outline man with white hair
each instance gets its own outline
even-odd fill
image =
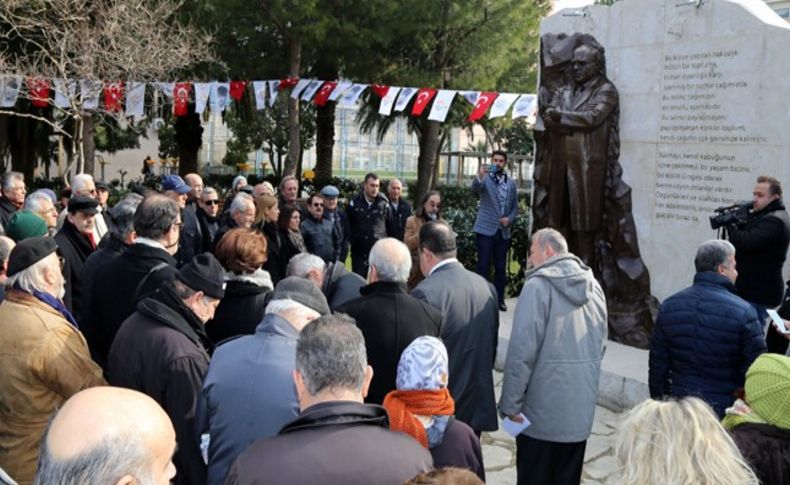
[[[322,291],[326,297],[330,307],[333,311],[343,304],[360,296],[360,289],[365,286],[366,282],[362,277],[355,273],[347,271],[341,261],[326,264],[320,257],[309,253],[301,253],[292,257],[287,266],[287,276],[295,276],[313,281]]]
[[[71,179],[71,183],[72,197],[77,196],[88,197],[97,200],[98,206],[97,192],[93,176],[89,174],[82,173],[76,175]],[[96,219],[92,230],[97,244],[104,236],[108,232],[108,228],[104,220],[101,207],[97,207],[97,213],[99,215]],[[62,227],[68,213],[67,208],[62,211],[58,217],[58,230]]]
[[[345,313],[354,318],[364,337],[369,363],[375,370],[377,376],[372,382],[366,402],[381,404],[386,394],[396,388],[397,367],[402,352],[416,338],[425,335],[439,337],[441,328],[442,317],[438,310],[408,294],[406,284],[411,268],[411,256],[406,244],[394,238],[384,238],[373,244],[369,257],[368,285],[360,290],[361,296],[337,308],[338,313]]]
[[[10,253],[15,246],[15,242],[11,238],[4,236],[0,236],[0,303],[5,299],[5,283],[7,279],[7,270]]]
[[[227,341],[215,349],[197,406],[196,423],[198,431],[209,434],[208,457],[208,484],[222,484],[232,461],[253,442],[260,438],[274,436],[286,424],[298,415],[299,407],[292,378],[295,363],[296,343],[301,329],[314,319],[330,313],[326,300],[318,288],[312,282],[296,277],[288,277],[279,282],[267,307],[265,316],[254,334]]]
[[[222,224],[217,232],[214,241],[214,247],[219,241],[226,232],[234,228],[241,227],[250,228],[254,222],[256,211],[254,200],[249,194],[240,192],[232,200],[229,211],[230,216],[226,223]]]
[[[68,399],[50,423],[41,445],[41,454],[36,474],[35,485],[47,485],[56,483],[64,485],[91,484],[121,485],[170,483],[176,473],[172,460],[176,445],[176,435],[169,417],[154,400],[142,393],[124,388],[102,386],[81,391]]]
[[[19,172],[9,172],[2,177],[2,196],[0,196],[0,226],[4,230],[13,214],[24,206],[26,191],[26,187],[23,174]]]
[[[502,413],[517,422],[523,422],[525,416],[532,424],[516,437],[518,483],[570,485],[580,482],[586,443],[592,428],[598,391],[598,382],[607,333],[607,310],[605,296],[591,269],[576,256],[570,253],[565,239],[556,229],[544,228],[533,234],[529,255],[530,270],[525,274],[526,280],[515,310],[512,333],[508,349],[499,408]]]
[[[0,305],[0,403],[0,459],[0,466],[20,483],[31,483],[35,473],[40,441],[50,415],[70,396],[85,388],[105,384],[100,368],[91,360],[87,345],[74,319],[59,299],[64,295],[64,279],[56,252],[57,244],[53,238],[31,238],[18,243],[11,252],[8,265],[6,298]]]
[[[24,204],[24,208],[29,210],[39,216],[46,222],[49,229],[49,235],[52,236],[56,233],[58,213],[50,196],[45,192],[41,190],[38,190],[27,196]]]

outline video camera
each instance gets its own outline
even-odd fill
[[[715,230],[731,224],[739,225],[747,222],[751,211],[753,207],[752,201],[742,201],[729,206],[725,206],[714,209],[715,215],[710,216],[710,224],[712,229]]]

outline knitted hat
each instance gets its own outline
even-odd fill
[[[437,390],[447,387],[449,378],[449,362],[446,347],[438,338],[430,336],[423,336],[413,340],[402,353],[398,364],[396,382],[397,390]]]
[[[6,235],[17,242],[30,238],[45,236],[48,234],[48,227],[46,221],[35,213],[25,208],[14,213],[11,217],[6,227]]]
[[[223,299],[225,291],[224,270],[216,258],[210,253],[206,252],[197,255],[187,264],[182,267],[176,274],[176,278],[190,288],[196,291],[201,291],[207,296],[216,299]]]
[[[781,428],[790,429],[790,357],[770,353],[766,353],[761,355],[755,360],[746,373],[745,392],[746,401],[755,413],[768,423]]]
[[[271,301],[289,299],[301,304],[317,312],[323,316],[331,313],[326,298],[317,285],[307,279],[291,276],[282,280],[276,285]]]
[[[57,250],[57,244],[53,238],[45,237],[30,238],[18,243],[11,252],[9,256],[7,271],[7,276],[12,276],[17,273],[26,269],[42,260]]]

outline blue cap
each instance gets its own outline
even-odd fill
[[[325,197],[333,198],[337,198],[338,197],[340,192],[339,192],[338,188],[332,185],[326,185],[321,189],[320,194]]]
[[[191,192],[191,187],[185,183],[185,181],[178,175],[174,174],[170,174],[163,177],[162,182],[162,191],[174,191],[180,194],[185,194]]]

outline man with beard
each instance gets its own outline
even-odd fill
[[[61,406],[67,398],[85,388],[105,384],[100,369],[91,359],[84,339],[77,327],[76,322],[60,300],[64,292],[64,281],[54,239],[38,237],[20,242],[11,252],[9,259],[6,299],[0,305],[0,414],[0,466],[20,483],[32,483],[39,451],[39,443],[52,413]]]
[[[71,198],[68,207],[68,212],[62,228],[54,237],[54,238],[65,261],[63,272],[66,282],[66,291],[63,301],[78,322],[82,320],[82,284],[83,266],[89,255],[95,251],[98,243],[94,231],[98,202],[92,198],[78,195]]]

